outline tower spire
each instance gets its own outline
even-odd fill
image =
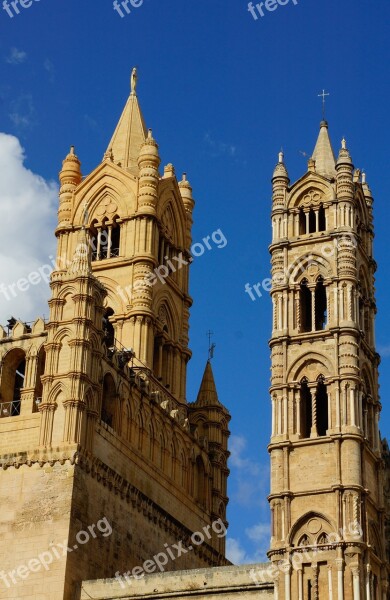
[[[195,405],[198,406],[220,406],[213,373],[211,365],[210,358],[207,362],[199,391]]]
[[[137,69],[133,67],[130,83],[130,94],[116,128],[108,146],[107,150],[113,157],[114,162],[133,174],[138,175],[138,166],[137,161],[140,149],[144,143],[147,136],[147,130],[137,97],[136,92],[138,75],[137,74]]]
[[[336,162],[328,131],[328,123],[324,119],[320,124],[320,131],[312,157],[316,164],[316,172],[328,178],[334,178],[336,174],[335,165]]]

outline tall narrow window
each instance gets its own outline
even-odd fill
[[[311,291],[308,287],[308,283],[307,279],[303,279],[301,283],[300,288],[300,303],[301,325],[301,332],[310,332],[312,329],[312,325],[311,321],[312,317],[312,296]]]
[[[326,387],[324,379],[321,375],[318,379],[318,382],[316,396],[317,418],[317,430],[318,436],[325,436],[328,428],[328,399]]]
[[[306,216],[304,211],[303,208],[300,208],[299,213],[299,235],[304,235],[306,232]]]
[[[10,416],[16,416],[20,415],[21,405],[21,391],[24,386],[25,375],[26,361],[24,357],[16,367],[14,388],[13,393],[13,399],[10,412]]]
[[[326,231],[326,223],[325,210],[322,204],[321,205],[319,209],[319,218],[318,216],[319,222],[319,232]]]
[[[310,390],[308,386],[308,381],[305,377],[301,382],[300,396],[301,410],[301,430],[303,438],[309,438],[310,436],[312,424],[312,398]]]
[[[309,233],[315,233],[316,231],[316,216],[314,211],[312,207],[309,212]]]
[[[326,327],[327,317],[327,305],[326,290],[323,282],[323,278],[320,276],[317,281],[315,292],[315,330],[321,330]]]
[[[116,257],[120,255],[120,227],[117,222],[114,222],[111,229],[111,238],[110,243],[111,241],[110,250],[110,256],[111,258]]]
[[[37,370],[35,386],[34,398],[33,403],[33,412],[38,412],[38,408],[42,398],[43,390],[43,386],[41,378],[44,374],[45,366],[45,360],[46,356],[44,347],[42,347],[39,352],[38,357],[37,366]]]
[[[104,314],[103,319],[103,325],[102,325],[104,333],[104,342],[107,347],[111,347],[114,346],[115,338],[115,332],[114,327],[111,321],[110,322],[110,317],[112,317],[114,313],[113,309],[107,308]]]
[[[114,422],[116,405],[116,392],[115,383],[113,378],[109,373],[104,377],[103,388],[102,408],[101,413],[101,420],[109,426],[114,428],[115,424]]]

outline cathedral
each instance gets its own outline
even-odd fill
[[[60,177],[56,264],[50,280],[49,319],[27,324],[12,318],[0,332],[0,502],[0,597],[5,600],[98,600],[182,598],[190,596],[212,600],[217,595],[226,600],[239,593],[246,600],[389,600],[390,516],[390,451],[379,432],[378,357],[375,348],[375,317],[373,239],[373,198],[364,174],[354,167],[345,139],[335,158],[326,121],[321,122],[317,142],[305,174],[291,185],[282,152],[273,174],[271,265],[272,269],[271,401],[270,486],[271,536],[267,564],[234,566],[225,557],[228,463],[229,413],[218,397],[210,360],[206,364],[196,401],[186,400],[186,372],[191,353],[189,349],[189,269],[191,262],[193,195],[187,176],[177,179],[172,163],[161,169],[158,144],[145,124],[137,97],[137,72],[133,69],[130,94],[101,164],[85,177],[73,146],[63,162]]]

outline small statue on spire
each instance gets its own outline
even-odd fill
[[[137,69],[138,68],[134,67],[131,74],[131,94],[136,94],[136,89],[138,76],[137,73]]]

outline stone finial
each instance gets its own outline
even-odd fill
[[[134,67],[131,74],[130,86],[132,95],[136,95],[136,91],[138,76],[137,69],[138,68]]]

